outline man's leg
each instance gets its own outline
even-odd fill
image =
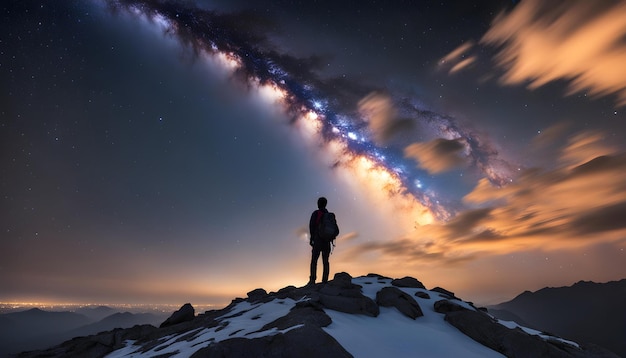
[[[322,251],[323,269],[323,275],[322,282],[325,283],[328,281],[329,273],[329,264],[330,248],[327,249],[329,250],[325,249]]]
[[[316,276],[317,262],[319,258],[321,250],[317,247],[314,246],[312,250],[312,257],[310,265],[310,277],[309,284],[314,284],[316,280]]]

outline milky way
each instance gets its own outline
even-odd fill
[[[221,61],[224,68],[232,71],[232,77],[252,90],[258,91],[269,100],[282,107],[294,126],[300,129],[303,136],[331,158],[330,166],[347,171],[370,191],[380,191],[385,194],[378,199],[388,199],[412,216],[412,220],[420,225],[451,218],[457,208],[451,203],[440,200],[438,193],[423,187],[423,176],[451,169],[464,164],[477,169],[494,184],[503,185],[511,180],[512,166],[500,159],[494,146],[470,129],[463,128],[452,116],[438,113],[423,106],[419,100],[385,89],[371,88],[346,81],[322,78],[315,73],[317,62],[315,58],[298,58],[275,51],[258,29],[249,14],[222,14],[173,2],[123,1],[110,1],[109,5],[116,11],[124,9],[138,16],[144,16],[167,33],[175,35],[182,43],[192,48],[197,56],[208,56]],[[434,138],[432,143],[411,143],[412,136]],[[435,171],[427,165],[429,158],[434,161],[441,160],[444,164]],[[456,144],[451,153],[439,144],[443,141]],[[403,140],[389,141],[389,137],[408,137],[409,143],[400,144]],[[445,156],[454,159],[446,165]],[[361,99],[359,109],[353,104]],[[382,130],[385,141],[380,140]],[[381,103],[389,108],[380,108]],[[417,160],[419,167],[411,159]]]
[[[611,280],[624,278],[626,186],[624,76],[625,0],[602,4],[580,1],[394,2],[199,0],[126,0],[58,1],[3,1],[0,43],[1,112],[0,255],[0,300],[63,300],[87,302],[223,302],[254,287],[275,289],[308,281],[308,218],[318,196],[326,196],[342,227],[330,270],[362,274],[376,272],[395,277],[410,275],[477,300],[497,301],[520,292],[585,280]]]

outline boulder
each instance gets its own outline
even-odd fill
[[[379,281],[384,280],[391,280],[391,278],[389,277],[384,276],[374,273],[369,273],[365,276],[368,277],[377,278]]]
[[[373,317],[377,317],[379,313],[379,307],[373,300],[361,294],[359,297],[349,296],[343,296],[339,295],[335,296],[320,294],[319,301],[323,307],[341,312],[353,314],[361,314]]]
[[[185,303],[180,309],[175,312],[167,319],[160,325],[160,328],[166,327],[193,320],[195,317],[195,310],[190,303]]]
[[[363,295],[361,291],[361,286],[351,283],[351,276],[346,273],[337,273],[334,278],[321,288],[313,295],[311,295],[311,299],[317,302],[326,308],[342,312],[356,314],[362,314],[375,317],[379,315],[379,309],[377,304],[371,299]]]
[[[263,299],[267,298],[268,294],[267,294],[266,290],[265,290],[261,288],[257,288],[257,289],[251,291],[247,293],[248,300],[251,302],[256,302],[263,301]]]
[[[563,347],[557,347],[537,336],[530,335],[519,329],[510,329],[496,322],[489,316],[481,312],[468,310],[460,310],[446,313],[445,320],[465,334],[476,341],[508,357],[574,357],[583,352],[575,347],[570,347],[571,353]]]
[[[376,302],[379,306],[388,307],[394,307],[406,316],[412,319],[423,316],[423,313],[418,303],[409,295],[395,287],[385,287],[376,293]]]
[[[414,288],[420,288],[425,289],[425,287],[421,282],[416,279],[408,276],[400,279],[395,279],[391,282],[393,286],[399,287]]]
[[[117,329],[91,336],[74,338],[59,345],[43,350],[24,352],[17,355],[17,357],[24,358],[59,357],[103,357],[115,350],[124,347],[125,341],[142,339],[158,330],[150,325],[137,325],[133,327],[125,329]]]
[[[305,324],[302,326],[288,331],[284,333],[252,339],[242,338],[234,338],[211,344],[207,347],[201,349],[190,356],[193,358],[220,358],[224,357],[235,358],[247,358],[252,356],[265,357],[297,357],[301,358],[334,357],[353,357],[334,338],[315,325]]]
[[[442,294],[446,296],[448,296],[448,298],[456,298],[454,293],[443,288],[439,287],[436,287],[430,290],[431,291],[436,292]]]
[[[428,293],[421,291],[419,291],[415,293],[415,296],[424,299],[430,299],[430,295]]]
[[[447,299],[443,299],[438,301],[434,303],[434,310],[439,313],[445,313],[464,310],[468,309],[458,304]]]
[[[284,298],[289,297],[289,295],[293,292],[298,290],[295,286],[291,285],[290,285],[283,288],[279,289],[276,295],[279,298]]]
[[[319,327],[325,327],[331,324],[332,322],[331,318],[320,308],[313,304],[306,304],[307,300],[291,309],[289,313],[265,325],[261,330],[262,331],[274,328],[282,330],[299,325],[307,324]]]
[[[353,285],[352,282],[352,276],[345,272],[335,273],[333,280],[329,281],[328,283],[329,285],[344,288],[350,288],[358,285]]]

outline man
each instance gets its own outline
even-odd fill
[[[322,255],[323,265],[323,271],[322,282],[325,283],[328,281],[329,271],[329,258],[331,250],[331,240],[319,238],[318,230],[324,214],[329,213],[326,208],[327,204],[327,199],[324,197],[320,197],[317,202],[318,210],[316,210],[312,213],[309,224],[310,234],[310,244],[312,247],[312,257],[310,267],[310,279],[308,285],[314,285],[316,280],[317,262],[321,252]]]

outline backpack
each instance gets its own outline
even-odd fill
[[[322,239],[330,242],[334,241],[338,234],[339,234],[339,230],[334,213],[328,212],[322,212],[322,216],[318,222],[318,228],[317,232],[318,236]]]

